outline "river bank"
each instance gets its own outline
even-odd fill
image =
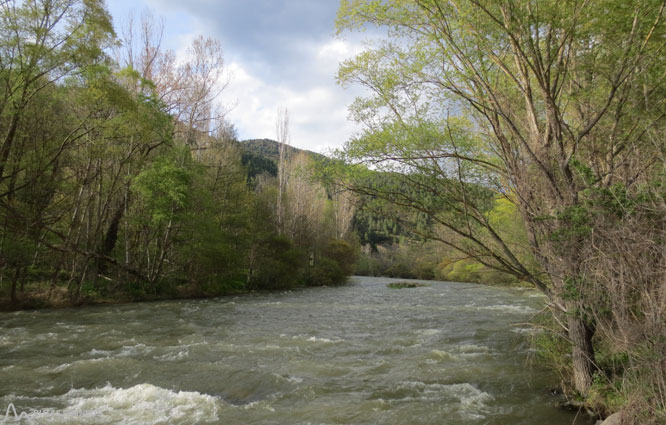
[[[113,296],[101,296],[95,293],[88,293],[76,300],[72,300],[66,288],[59,286],[51,289],[47,284],[37,285],[33,291],[28,290],[21,293],[16,302],[12,302],[10,298],[6,296],[0,297],[0,312],[9,312],[26,310],[57,309],[92,306],[165,301],[211,299],[221,297],[227,297],[260,292],[266,292],[301,289],[313,287],[304,285],[272,290],[257,290],[239,289],[231,287],[224,291],[211,294],[203,293],[192,288],[161,295],[157,294],[148,295],[143,294],[132,297],[125,293],[120,293]],[[384,279],[391,282],[389,287],[401,287],[406,281],[408,285],[422,286],[431,284],[426,282],[438,282],[437,280],[427,279],[428,280],[369,276],[352,276],[340,285],[346,285],[353,278]],[[528,290],[532,289],[530,285],[522,283],[511,283],[507,284],[491,285],[506,288],[512,288],[518,290]],[[486,283],[458,282],[473,284],[488,286]]]
[[[131,297],[126,294],[118,294],[114,296],[102,296],[95,294],[87,294],[77,300],[72,300],[66,288],[56,287],[29,292],[25,292],[13,303],[9,297],[0,297],[0,312],[8,312],[26,310],[57,309],[103,305],[108,305],[176,300],[194,300],[237,295],[252,292],[248,290],[230,290],[214,294],[209,294],[189,292],[173,293],[162,295],[144,295]]]
[[[72,299],[71,293],[63,286],[50,287],[49,283],[29,283],[13,303],[9,296],[0,296],[0,312],[8,312],[26,310],[59,309],[92,306],[166,301],[211,299],[221,297],[227,297],[260,292],[268,292],[309,288],[330,285],[300,284],[294,284],[286,287],[267,289],[251,289],[238,285],[231,284],[222,286],[214,292],[206,292],[193,285],[178,286],[164,293],[149,294],[137,291],[133,293],[123,292],[107,293],[103,295],[96,291],[86,291],[76,299]],[[344,285],[350,280],[348,278],[332,286]]]

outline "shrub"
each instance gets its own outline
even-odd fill
[[[254,263],[249,278],[249,285],[250,289],[280,289],[289,288],[297,286],[300,279],[303,262],[303,257],[301,252],[295,248],[292,241],[286,236],[273,234],[264,239],[260,244],[257,250]]]
[[[343,240],[331,240],[324,251],[324,256],[336,262],[345,276],[351,275],[353,273],[357,257],[354,247],[349,243]]]
[[[308,286],[330,286],[339,285],[345,283],[348,276],[337,262],[332,259],[325,257],[316,262],[315,265],[307,270],[304,277],[304,283]]]

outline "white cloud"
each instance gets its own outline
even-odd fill
[[[337,0],[260,0],[226,1],[193,0],[184,3],[174,0],[137,0],[132,4],[140,8],[149,5],[159,15],[165,15],[165,47],[175,50],[180,57],[196,35],[212,36],[221,40],[230,82],[220,98],[220,104],[228,106],[235,105],[226,117],[238,128],[240,138],[276,138],[275,123],[278,107],[287,107],[290,113],[292,144],[297,147],[322,152],[342,145],[358,128],[347,120],[347,106],[353,101],[354,91],[345,91],[334,82],[339,62],[362,51],[362,45],[351,41],[338,39],[332,36]]]
[[[334,61],[338,63],[344,60],[360,53],[363,51],[363,46],[359,43],[354,43],[350,41],[336,38],[331,40],[320,47],[318,51],[318,55],[319,59],[329,62]]]
[[[291,145],[301,148],[321,152],[331,148],[340,147],[349,137],[355,128],[346,119],[346,106],[350,96],[333,83],[316,86],[301,90],[288,84],[276,85],[268,83],[254,76],[239,63],[235,62],[228,66],[233,79],[222,96],[224,103],[237,101],[237,104],[227,117],[238,128],[241,138],[276,138],[275,122],[278,107],[288,107],[290,117]]]

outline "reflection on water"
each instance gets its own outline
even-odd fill
[[[25,413],[21,423],[70,424],[165,424],[169,423],[274,424],[572,424],[575,415],[558,409],[546,390],[554,383],[548,372],[527,363],[529,328],[519,327],[541,308],[542,298],[512,290],[469,284],[430,282],[430,286],[404,289],[386,288],[391,279],[355,278],[351,286],[200,300],[133,304],[65,310],[7,313],[0,316],[0,410],[12,405],[18,414]]]

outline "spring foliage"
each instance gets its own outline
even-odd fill
[[[216,295],[240,290],[288,288],[293,286],[343,283],[350,272],[354,249],[344,241],[331,242],[349,237],[349,232],[339,232],[334,219],[341,207],[311,175],[308,158],[290,158],[284,165],[284,193],[279,213],[275,205],[275,164],[266,158],[243,158],[243,150],[219,103],[227,79],[220,42],[210,38],[197,37],[181,61],[160,47],[160,24],[148,14],[143,16],[137,27],[132,17],[118,40],[102,1],[58,0],[0,2],[0,278],[4,306],[16,307],[92,301]]]
[[[539,1],[343,0],[338,14],[339,31],[381,27],[389,37],[376,39],[366,51],[340,65],[339,80],[343,85],[362,84],[371,95],[355,101],[350,115],[366,129],[339,154],[350,166],[340,177],[350,188],[391,208],[425,215],[437,225],[427,238],[438,241],[474,261],[531,283],[549,296],[558,337],[565,341],[563,380],[569,393],[588,400],[604,413],[598,390],[603,381],[619,387],[627,411],[637,424],[665,419],[666,393],[664,364],[653,359],[665,358],[664,329],[666,267],[664,221],[666,216],[664,128],[666,106],[664,1]],[[367,165],[394,175],[399,182],[388,186],[370,185],[363,175]],[[603,364],[609,350],[628,359],[622,368],[609,369]],[[504,226],[508,204],[518,212],[520,223]],[[412,191],[396,190],[399,185],[409,185]],[[427,192],[430,197],[412,195]]]

